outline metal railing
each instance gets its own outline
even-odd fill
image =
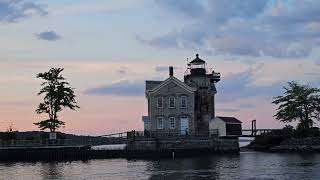
[[[68,146],[73,145],[72,140],[70,139],[60,139],[52,140],[46,139],[42,140],[38,139],[40,140],[0,140],[0,147],[38,147],[55,146]]]
[[[242,136],[252,136],[252,137],[260,135],[278,135],[282,133],[281,129],[242,129]]]
[[[212,72],[213,76],[215,76],[220,78],[220,73],[215,72],[214,73],[213,68],[211,68],[205,67],[207,68],[203,68],[205,69],[205,73],[207,74],[211,74]],[[191,69],[193,68],[187,68],[184,73],[185,76],[190,75],[191,75]]]
[[[194,138],[213,137],[217,138],[219,136],[218,129],[212,129],[207,132],[193,132],[177,130],[165,130],[147,131],[148,130],[142,131],[135,131],[127,132],[127,137],[128,139],[137,138]]]

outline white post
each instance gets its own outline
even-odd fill
[[[49,135],[49,139],[51,140],[55,140],[57,138],[56,133],[57,132],[50,132]]]

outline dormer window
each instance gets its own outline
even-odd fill
[[[163,108],[163,97],[158,97],[157,100],[157,107],[159,108]]]
[[[181,96],[181,108],[187,108],[187,96]]]
[[[171,96],[170,98],[169,96],[169,108],[175,108],[175,97]]]

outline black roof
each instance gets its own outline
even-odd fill
[[[149,90],[150,90],[162,83],[164,81],[157,81],[147,80],[146,83],[146,91]]]
[[[196,54],[196,58],[189,63],[192,64],[202,64],[207,63],[205,61],[199,58],[199,54]]]
[[[241,121],[234,117],[225,117],[217,116],[217,118],[219,118],[223,120],[224,122],[229,123],[243,123]]]

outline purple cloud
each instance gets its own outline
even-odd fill
[[[84,93],[88,95],[108,95],[127,96],[142,96],[144,93],[145,82],[143,81],[135,81],[124,80],[108,85],[97,87],[87,89]]]
[[[181,17],[182,13],[187,21],[189,17],[193,18],[193,24],[189,24],[180,29],[172,31],[162,35],[151,38],[147,38],[139,36],[137,38],[141,43],[160,48],[195,49],[200,50],[200,53],[211,54],[224,54],[240,56],[269,56],[281,58],[300,58],[309,56],[314,47],[319,46],[320,33],[318,29],[311,27],[320,22],[320,2],[316,0],[304,1],[295,0],[290,2],[282,1],[281,2],[269,0],[249,0],[245,1],[241,0],[228,1],[216,0],[205,0],[201,1],[195,1],[189,4],[189,1],[160,1],[156,1],[157,5],[177,16]],[[196,8],[192,8],[194,3]]]
[[[51,41],[55,41],[61,39],[61,38],[56,32],[52,31],[46,31],[42,32],[38,34],[36,34],[37,37],[42,40]]]
[[[18,21],[36,14],[41,15],[45,15],[49,13],[40,5],[39,4],[23,0],[0,0],[0,22],[9,23],[18,22]]]

